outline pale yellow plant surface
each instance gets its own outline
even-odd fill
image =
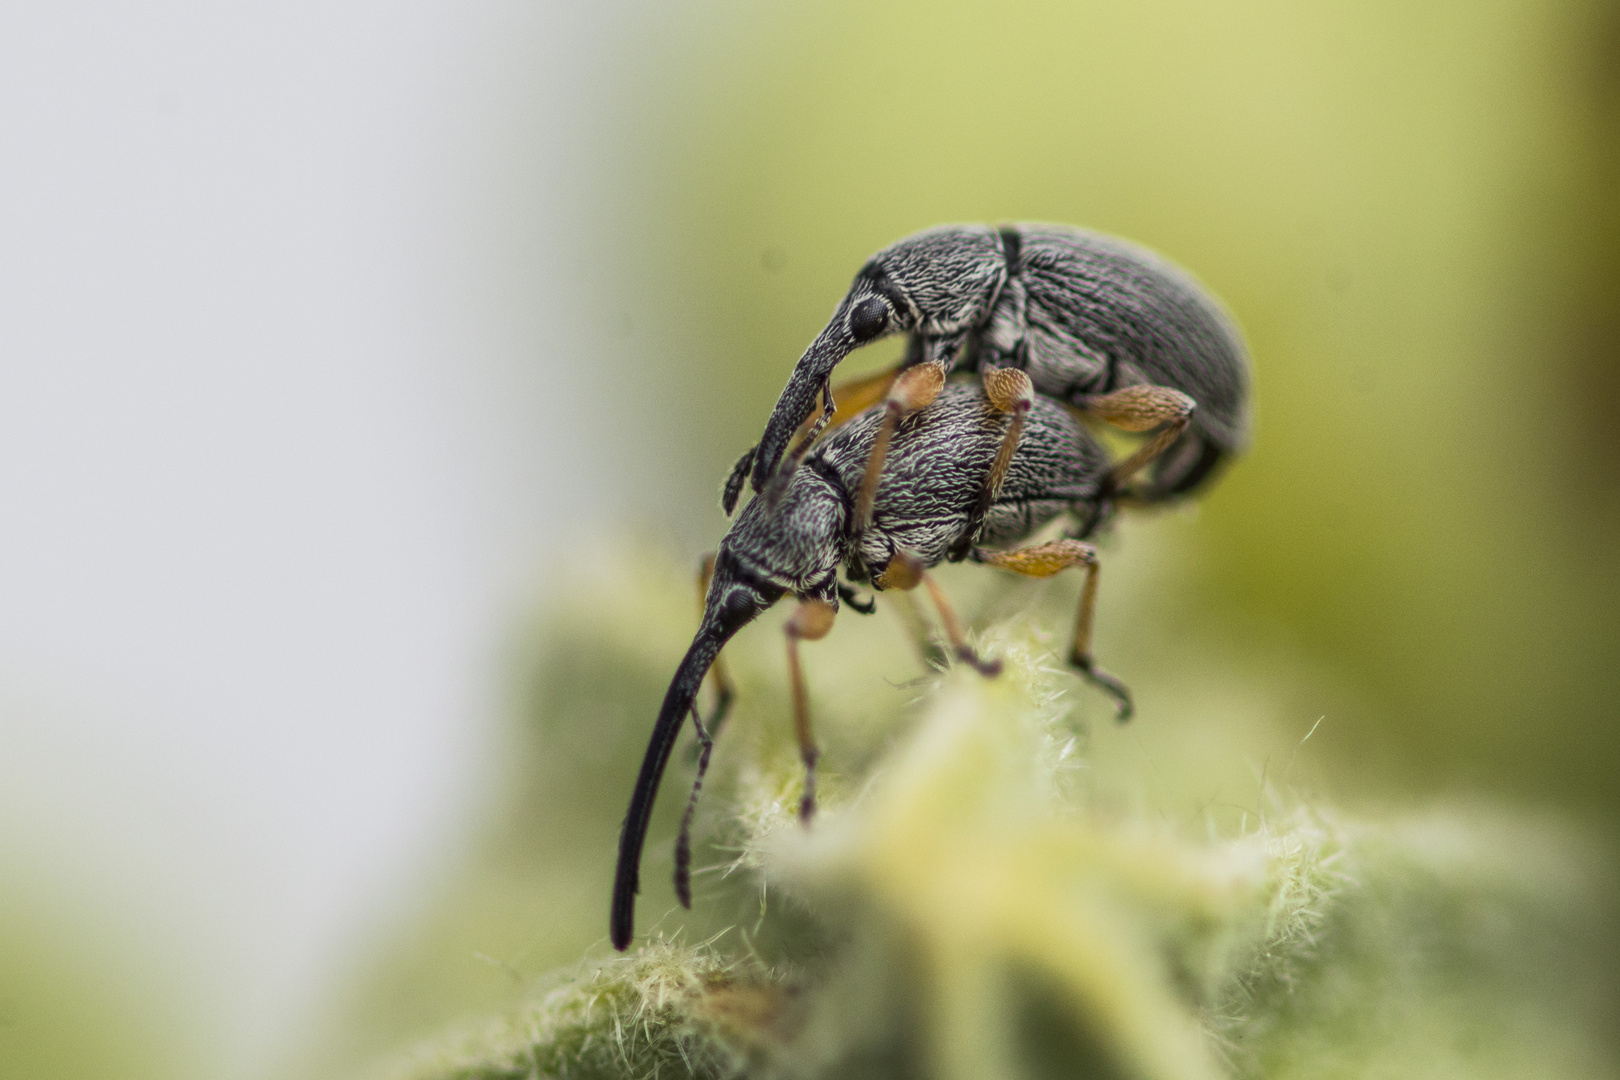
[[[683,932],[661,915],[667,863],[659,861],[689,773],[677,754],[649,849],[637,945],[622,959],[592,945],[585,958],[485,1021],[473,1020],[382,1070],[412,1080],[511,1077],[921,1076],[951,1078],[1085,1076],[1204,1080],[1226,1077],[1594,1077],[1615,1075],[1606,1031],[1606,884],[1584,847],[1558,826],[1475,805],[1352,816],[1261,779],[1254,811],[1228,826],[1167,812],[1149,796],[1124,797],[1131,770],[1091,752],[1119,734],[1103,719],[1094,733],[1076,715],[1085,691],[1057,663],[1058,646],[1025,617],[995,623],[977,642],[1006,665],[994,680],[958,667],[884,694],[818,692],[816,721],[827,748],[823,808],[809,831],[795,822],[801,777],[785,719],[776,630],[766,629],[727,652],[744,693],[705,795],[695,920]],[[860,672],[919,663],[890,620],[887,652],[842,625],[813,655],[816,672]],[[633,605],[611,599],[568,618],[597,621],[587,636],[600,647],[621,637],[631,669],[643,663],[648,634]],[[1161,770],[1181,784],[1198,771],[1186,762]],[[700,944],[680,943],[701,926],[716,931]],[[654,598],[641,611],[679,607]]]

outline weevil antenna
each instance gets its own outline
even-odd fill
[[[692,719],[698,736],[700,749],[693,783],[681,821],[676,842],[674,882],[677,898],[683,907],[691,909],[691,829],[702,788],[713,750],[713,735],[705,726],[695,703],[691,710]]]

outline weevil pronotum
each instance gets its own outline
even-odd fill
[[[980,225],[945,225],[904,238],[870,258],[827,324],[800,359],[775,406],[759,444],[739,461],[725,490],[724,505],[730,514],[747,474],[759,492],[777,475],[771,498],[833,415],[829,372],[856,347],[898,332],[911,335],[900,369],[933,368],[940,376],[958,366],[983,371],[1012,367],[1027,372],[1037,393],[1063,401],[1127,431],[1155,434],[1113,470],[1106,483],[1112,490],[1151,462],[1151,479],[1132,494],[1141,500],[1158,501],[1189,492],[1205,481],[1223,459],[1245,446],[1248,433],[1248,360],[1241,336],[1222,306],[1185,271],[1151,252],[1118,238],[1062,225],[1018,224],[995,229]],[[913,385],[889,396],[891,423],[928,399]],[[881,471],[884,448],[881,438],[873,451],[873,475]],[[779,472],[778,466],[796,429],[803,432]],[[857,532],[869,510],[869,491],[857,511]],[[825,408],[812,424],[818,392]]]
[[[631,942],[641,854],[656,793],[679,731],[691,712],[701,745],[697,777],[676,844],[676,891],[683,904],[690,905],[688,833],[711,743],[732,695],[717,661],[722,647],[737,631],[788,593],[800,603],[785,625],[796,730],[806,773],[800,816],[808,821],[814,810],[817,752],[799,660],[799,641],[820,639],[831,629],[841,596],[854,603],[852,590],[837,575],[882,589],[927,586],[955,655],[988,675],[999,671],[997,662],[980,658],[965,640],[958,618],[927,569],[954,555],[1040,578],[1076,565],[1086,570],[1070,657],[1084,676],[1114,698],[1121,720],[1131,713],[1131,696],[1121,682],[1092,663],[1090,642],[1098,570],[1095,550],[1082,539],[1107,512],[1108,455],[1064,405],[1034,395],[1023,373],[1003,370],[986,379],[983,389],[971,382],[932,387],[931,399],[891,426],[885,406],[868,408],[831,432],[806,454],[776,499],[755,498],[737,516],[711,564],[700,626],[663,700],[622,829],[611,913],[611,942],[621,951]],[[874,443],[888,439],[887,465],[873,487],[868,525],[858,532],[852,528]],[[994,549],[1020,540],[1067,511],[1083,522],[1076,535],[1017,550]],[[696,695],[712,665],[722,688],[707,726],[696,713]],[[1022,426],[1022,437],[1008,442],[1007,432]]]

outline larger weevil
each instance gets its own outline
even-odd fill
[[[1245,447],[1248,436],[1248,358],[1242,339],[1225,308],[1187,272],[1142,247],[1114,237],[1063,225],[1017,224],[996,229],[980,225],[947,225],[916,233],[875,254],[859,272],[827,324],[802,355],[774,408],[759,444],[738,462],[723,499],[729,514],[750,469],[753,487],[777,497],[787,475],[833,415],[830,373],[855,348],[899,332],[910,336],[900,369],[933,369],[888,398],[892,423],[927,401],[926,385],[942,386],[944,374],[959,367],[985,372],[1009,367],[1027,372],[1037,393],[1065,402],[1127,431],[1154,433],[1148,441],[1111,471],[1107,485],[1116,490],[1137,471],[1152,462],[1151,479],[1131,494],[1150,503],[1188,493],[1206,481],[1224,459]],[[881,471],[884,447],[879,439],[873,453],[872,473]],[[791,438],[802,427],[801,439],[778,471]],[[879,396],[892,377],[867,384]],[[818,394],[825,400],[821,416],[811,424]]]
[[[701,746],[698,774],[676,844],[676,895],[690,907],[688,829],[713,740],[731,696],[727,686],[706,726],[694,708],[699,688],[729,638],[788,593],[800,602],[785,626],[797,737],[806,775],[800,814],[807,822],[815,810],[816,749],[799,657],[799,641],[819,639],[831,630],[841,595],[853,603],[853,592],[838,574],[880,590],[928,587],[956,656],[992,676],[1000,666],[975,654],[943,592],[927,571],[953,554],[1029,576],[1044,577],[1076,565],[1086,570],[1070,659],[1085,677],[1113,697],[1121,720],[1130,716],[1131,698],[1123,683],[1092,663],[1091,632],[1098,568],[1095,550],[1081,538],[1106,515],[1105,486],[1112,470],[1107,453],[1064,406],[1029,394],[1027,379],[1017,372],[999,372],[982,389],[971,382],[948,384],[891,429],[884,406],[869,408],[835,429],[804,457],[775,500],[755,498],[738,514],[712,561],[700,626],[663,699],[621,833],[611,915],[611,940],[622,951],[632,940],[640,858],[660,781],[686,716],[693,715]],[[888,432],[888,464],[872,494],[869,523],[857,531],[854,520],[874,443]],[[1002,551],[1066,512],[1082,523],[1076,535],[1020,549]],[[1016,424],[1024,433],[1010,449],[1006,434]]]

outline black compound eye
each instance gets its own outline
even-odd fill
[[[864,343],[878,337],[887,327],[889,316],[887,304],[875,297],[870,297],[854,307],[849,318],[849,330],[857,343]]]

